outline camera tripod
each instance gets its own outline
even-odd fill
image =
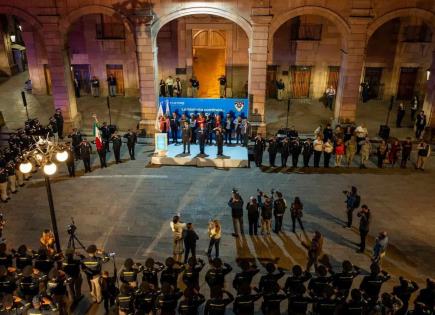
[[[84,250],[86,251],[86,249],[82,242],[81,242],[75,234],[73,231],[71,234],[70,232],[70,238],[69,236],[68,244],[67,248],[73,248],[75,251],[76,247],[76,241],[80,247]]]

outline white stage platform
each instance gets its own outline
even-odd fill
[[[170,143],[166,156],[162,157],[155,155],[151,158],[151,164],[160,165],[196,166],[201,167],[239,168],[244,168],[248,167],[248,152],[246,147],[238,146],[224,146],[223,151],[223,156],[219,157],[217,155],[217,145],[205,145],[205,155],[200,155],[199,145],[191,145],[190,150],[190,155],[181,153],[183,152],[183,145],[181,144],[175,145]]]

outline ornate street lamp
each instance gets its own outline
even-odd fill
[[[68,153],[66,150],[66,146],[52,141],[48,138],[39,137],[31,149],[22,156],[22,162],[19,167],[20,171],[25,174],[31,172],[33,168],[40,168],[43,170],[49,205],[51,221],[55,242],[56,249],[59,253],[61,249],[55,212],[50,181],[50,176],[54,175],[57,170],[57,165],[53,162],[56,160],[59,162],[65,162],[68,158]]]

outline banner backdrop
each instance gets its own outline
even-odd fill
[[[249,103],[248,99],[220,98],[174,98],[160,97],[159,99],[160,105],[165,112],[171,114],[175,111],[178,115],[185,114],[189,115],[192,113],[198,114],[202,112],[206,114],[214,113],[215,115],[219,114],[225,117],[227,113],[231,114],[234,118],[241,116],[244,118],[248,117],[249,107]]]

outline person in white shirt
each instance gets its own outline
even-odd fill
[[[313,143],[314,153],[314,167],[317,168],[319,167],[320,159],[323,151],[323,147],[324,143],[321,137],[319,136],[317,136],[316,141],[315,139]]]
[[[165,82],[167,87],[168,92],[169,96],[168,94],[169,97],[173,97],[174,91],[174,81],[172,77],[173,76],[169,76],[166,80]]]
[[[332,107],[335,95],[336,95],[336,91],[332,85],[331,86],[327,88],[325,94],[326,92],[327,107],[331,109],[332,111]]]
[[[355,134],[357,138],[357,154],[361,153],[360,152],[361,146],[362,141],[368,136],[368,131],[363,122],[362,124],[358,126],[355,130]]]
[[[324,152],[324,166],[325,168],[329,168],[329,164],[332,153],[334,149],[334,147],[331,141],[331,139],[328,139],[324,144],[323,148]]]
[[[182,261],[182,255],[184,251],[183,232],[185,228],[186,230],[186,224],[180,221],[180,218],[177,214],[170,223],[170,226],[172,230],[173,234],[173,251],[174,259],[177,263]]]

